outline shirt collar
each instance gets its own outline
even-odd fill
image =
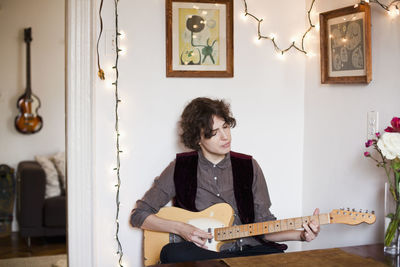
[[[209,161],[203,154],[201,150],[198,150],[199,160],[199,162],[203,165],[214,167],[219,167],[217,168],[223,169],[229,166],[230,164],[230,153],[228,153],[226,154],[224,159],[219,162],[220,163],[215,164]]]

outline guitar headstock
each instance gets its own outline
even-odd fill
[[[32,41],[31,30],[33,28],[25,28],[24,31],[24,40],[26,43],[30,43]]]
[[[373,211],[370,214],[368,211],[364,212],[363,213],[360,209],[360,212],[356,212],[355,209],[350,210],[350,209],[345,210],[343,209],[337,209],[333,210],[329,213],[330,217],[330,223],[339,223],[352,225],[356,225],[364,222],[370,224],[374,223],[376,219],[376,217]]]

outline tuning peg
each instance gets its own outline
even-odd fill
[[[352,212],[355,212],[355,209],[353,207]]]
[[[373,214],[375,214],[375,211],[370,212]]]
[[[350,211],[350,208],[347,208],[347,211]]]
[[[359,212],[362,213],[362,209],[361,208]]]

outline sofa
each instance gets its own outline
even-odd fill
[[[56,197],[45,198],[46,174],[40,165],[35,161],[23,161],[19,163],[17,170],[17,216],[19,224],[19,228],[20,236],[27,238],[28,245],[30,248],[31,237],[61,236],[65,236],[66,232],[66,199],[65,195],[55,196]]]

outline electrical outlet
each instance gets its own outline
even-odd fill
[[[375,135],[378,131],[378,112],[376,111],[369,111],[367,114],[367,140],[374,139],[376,139],[376,135]]]
[[[116,48],[115,39],[115,31],[113,30],[106,30],[105,33],[105,50],[106,56],[110,56],[115,55]]]

